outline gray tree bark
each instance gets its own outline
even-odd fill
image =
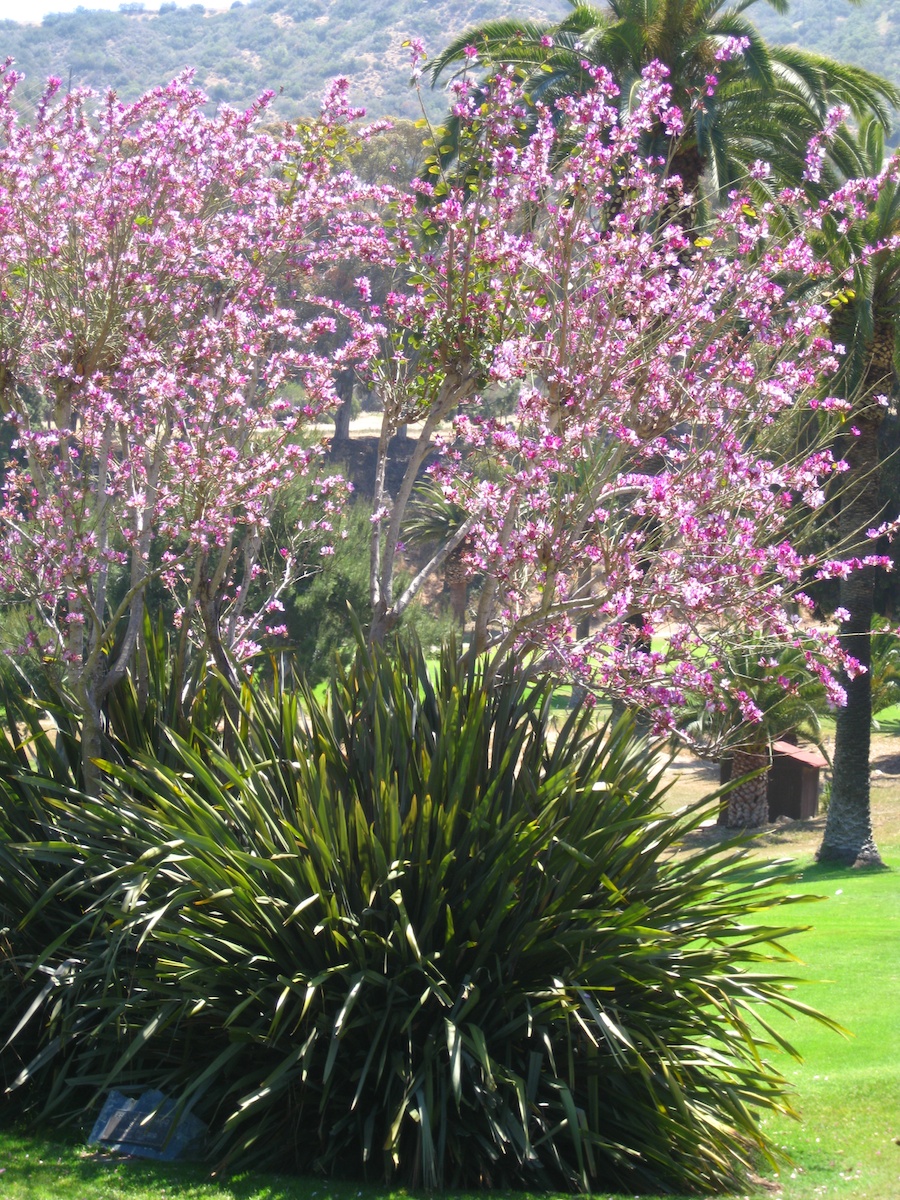
[[[871,681],[871,625],[874,609],[875,569],[866,567],[840,582],[840,605],[850,614],[839,633],[841,646],[867,669],[851,680],[844,673],[841,682],[847,693],[847,704],[838,710],[831,794],[823,839],[817,853],[817,860],[855,866],[883,866],[872,830],[870,801]],[[870,403],[866,408],[852,417],[860,436],[852,438],[844,456],[849,465],[839,522],[841,542],[847,557],[870,553],[873,546],[865,531],[877,523],[879,515],[878,430],[884,410]],[[884,364],[884,352],[878,357],[873,353],[866,398],[870,402],[873,387],[887,384],[885,370],[890,370],[890,357]],[[890,330],[891,352],[894,334]]]
[[[340,399],[340,403],[334,414],[335,430],[333,440],[334,444],[341,444],[349,440],[350,434],[350,424],[352,416],[352,406],[354,383],[354,375],[352,369],[346,369],[339,372],[335,381],[335,389]]]

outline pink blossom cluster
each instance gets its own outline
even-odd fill
[[[426,419],[415,471],[433,444],[442,452],[432,471],[445,496],[467,514],[461,542],[471,575],[481,583],[475,605],[474,646],[539,655],[586,684],[652,710],[659,728],[667,728],[688,690],[716,700],[722,674],[708,667],[755,634],[802,648],[836,704],[844,698],[833,672],[845,662],[832,631],[801,626],[796,597],[805,582],[853,568],[820,561],[804,547],[802,514],[821,510],[829,481],[845,468],[828,452],[828,422],[842,419],[841,403],[823,397],[824,382],[837,365],[823,293],[827,270],[813,248],[824,210],[843,212],[850,192],[818,207],[796,190],[764,203],[737,191],[701,237],[695,232],[692,198],[640,149],[648,130],[685,125],[673,107],[664,68],[648,68],[639,101],[622,116],[610,78],[598,71],[593,91],[530,108],[513,77],[501,72],[479,91],[460,80],[455,87],[465,178],[445,174],[438,163],[390,235],[405,279],[374,318],[385,326],[381,351],[367,371],[384,401],[387,433],[415,415]],[[371,586],[376,617],[388,628],[412,594],[394,589],[391,571],[412,483],[410,475],[397,497],[380,494]],[[822,441],[803,455],[787,456],[778,449],[778,428],[804,407],[821,414]],[[492,383],[516,387],[515,414],[501,420],[482,415],[481,394]],[[438,232],[419,240],[409,232],[414,222]],[[527,142],[519,134],[527,118],[533,131]]]
[[[258,638],[280,634],[282,594],[304,566],[303,539],[327,532],[347,493],[339,480],[310,485],[309,513],[291,539],[273,545],[269,529],[276,500],[315,460],[302,427],[335,404],[333,373],[351,367],[380,397],[384,415],[375,490],[370,574],[374,637],[387,632],[452,550],[460,551],[475,581],[474,649],[530,653],[589,685],[648,708],[665,729],[688,691],[716,699],[729,646],[759,634],[801,647],[836,703],[842,698],[832,672],[845,662],[832,632],[809,628],[794,614],[806,582],[852,568],[818,559],[804,544],[802,514],[821,512],[829,481],[844,468],[827,450],[828,424],[846,416],[823,384],[838,360],[828,336],[827,273],[813,246],[826,212],[839,222],[873,199],[879,181],[860,183],[813,207],[798,190],[764,203],[740,192],[698,235],[693,198],[643,149],[649,133],[685,129],[663,67],[653,64],[624,114],[609,74],[597,68],[588,93],[534,107],[508,73],[476,88],[464,77],[453,86],[460,155],[449,169],[440,150],[407,192],[361,185],[348,170],[347,123],[358,117],[340,80],[327,95],[321,120],[274,138],[256,128],[265,106],[207,117],[187,76],[129,106],[110,96],[94,117],[87,93],[62,96],[53,82],[32,125],[19,124],[13,105],[15,76],[7,66],[0,95],[0,407],[16,438],[0,504],[0,576],[6,598],[31,602],[56,653],[94,674],[115,633],[128,656],[154,575],[178,594],[181,628],[200,624],[210,649],[252,650]],[[408,583],[395,570],[417,477],[434,451],[433,478],[466,518]],[[416,418],[424,425],[399,489],[387,489],[389,439]],[[815,410],[825,438],[802,454],[785,455],[781,428],[801,409]],[[515,411],[503,420],[485,415],[482,394],[496,385],[515,389]],[[415,71],[425,51],[411,43]],[[430,131],[437,149],[447,131]]]
[[[154,576],[177,595],[181,627],[198,631],[219,656],[249,648],[261,631],[277,636],[284,623],[267,619],[284,587],[306,568],[303,543],[324,538],[347,490],[333,479],[314,484],[318,448],[303,428],[335,404],[333,372],[365,354],[372,335],[358,322],[322,349],[336,318],[314,298],[328,272],[347,260],[381,254],[374,198],[348,174],[332,151],[344,121],[359,115],[347,105],[345,81],[333,86],[318,124],[274,138],[258,130],[268,97],[243,114],[223,107],[214,118],[204,115],[205,98],[186,75],[130,104],[80,91],[64,95],[52,79],[31,124],[20,123],[13,105],[17,76],[7,62],[0,90],[0,414],[13,435],[13,458],[4,466],[0,499],[0,587],[3,601],[28,603],[37,629],[30,640],[68,663],[96,700],[127,659],[141,625],[146,589]],[[284,488],[308,475],[310,516],[273,547],[270,527],[274,504]],[[105,655],[115,637],[124,650],[115,664]]]

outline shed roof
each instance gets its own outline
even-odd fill
[[[817,751],[813,749],[802,748],[783,741],[775,741],[773,745],[773,753],[787,756],[803,765],[823,769],[829,766],[827,759]]]

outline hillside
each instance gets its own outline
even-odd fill
[[[752,18],[766,37],[775,42],[791,44],[864,67],[900,83],[900,0],[864,0],[863,4],[853,5],[847,0],[790,0],[789,12],[783,15],[776,14],[766,3],[756,3],[751,10]]]
[[[435,51],[468,25],[511,12],[540,16],[560,15],[566,8],[562,0],[370,0],[363,6],[356,0],[238,0],[228,11],[207,13],[199,3],[186,9],[162,4],[159,13],[142,12],[140,4],[125,4],[120,12],[85,11],[47,16],[39,27],[0,21],[0,51],[13,57],[26,78],[19,95],[33,102],[48,75],[56,74],[67,84],[116,89],[126,99],[167,80],[189,64],[197,69],[197,81],[213,99],[244,107],[267,87],[279,92],[275,107],[281,117],[314,112],[325,81],[341,73],[354,81],[354,101],[363,104],[371,115],[420,116],[416,101],[409,88],[408,53],[400,44],[411,35],[421,37]]]
[[[419,116],[415,98],[408,88],[407,54],[400,44],[408,36],[421,36],[434,52],[464,28],[479,21],[512,13],[557,18],[568,9],[565,0],[369,0],[364,6],[357,0],[237,0],[228,11],[205,11],[201,3],[185,8],[163,3],[159,12],[142,11],[141,3],[126,3],[121,12],[80,11],[49,16],[38,27],[0,21],[0,52],[13,56],[27,77],[19,96],[33,101],[48,74],[58,74],[66,83],[116,89],[123,98],[132,98],[190,65],[197,68],[197,80],[213,100],[244,106],[267,87],[280,92],[275,107],[282,117],[314,112],[326,79],[346,73],[354,82],[354,98],[373,115]],[[795,44],[876,70],[900,82],[900,0],[869,0],[857,7],[845,0],[792,0],[788,15],[780,16],[762,0],[751,7],[750,14],[770,40]]]

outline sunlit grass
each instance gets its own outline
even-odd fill
[[[826,896],[827,902],[791,913],[809,921],[813,929],[794,938],[792,949],[804,962],[797,974],[820,981],[809,989],[808,1001],[843,1023],[854,1036],[845,1040],[826,1033],[811,1021],[792,1028],[790,1035],[805,1060],[789,1072],[797,1088],[802,1125],[780,1124],[776,1138],[797,1162],[797,1171],[783,1180],[785,1200],[816,1200],[820,1197],[886,1200],[900,1193],[900,1007],[900,846],[881,846],[893,870],[875,873],[811,866],[803,872],[803,887]]]

